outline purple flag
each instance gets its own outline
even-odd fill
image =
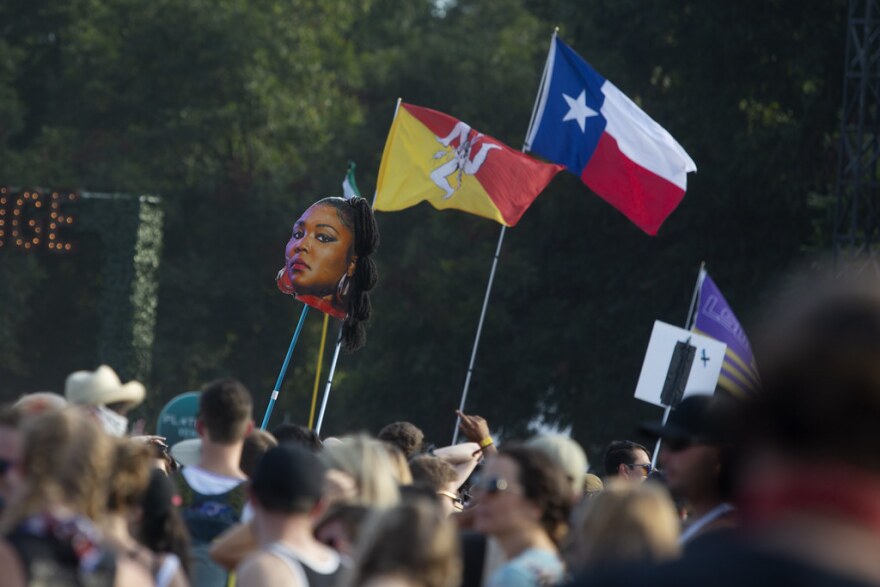
[[[692,330],[728,344],[719,380],[719,386],[737,396],[744,396],[754,394],[758,388],[759,380],[757,369],[748,339],[739,321],[718,288],[704,269],[699,290],[698,303]]]

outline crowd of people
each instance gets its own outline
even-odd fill
[[[254,430],[252,395],[241,382],[228,378],[207,383],[200,395],[195,440],[169,448],[159,436],[132,436],[126,414],[145,398],[145,389],[137,382],[122,383],[110,366],[70,374],[63,394],[30,393],[0,410],[0,585],[139,585],[174,586],[507,587],[635,585],[762,585],[857,586],[880,585],[880,368],[880,289],[875,282],[839,280],[788,296],[768,312],[756,354],[763,386],[754,398],[735,398],[721,393],[686,396],[664,422],[633,423],[633,433],[661,441],[656,468],[649,445],[622,439],[608,444],[600,466],[590,469],[584,450],[572,439],[551,434],[497,444],[484,417],[458,412],[465,443],[437,448],[410,422],[389,423],[375,437],[362,433],[321,438],[302,426],[284,424],[270,431]]]

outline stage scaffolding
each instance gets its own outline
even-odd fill
[[[840,156],[836,187],[836,200],[833,241],[835,262],[860,259],[877,269],[878,245],[880,241],[880,194],[878,176],[880,172],[880,0],[849,0],[844,72],[843,102],[840,138]]]

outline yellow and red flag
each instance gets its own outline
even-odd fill
[[[456,209],[491,219],[507,226],[514,226],[537,196],[564,166],[543,163],[509,147],[493,138],[478,132],[465,123],[445,114],[426,108],[401,103],[387,139],[379,172],[374,210],[395,211],[410,207],[422,201],[427,201],[437,209]]]

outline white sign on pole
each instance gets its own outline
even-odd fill
[[[692,363],[684,390],[683,398],[696,393],[713,394],[719,377],[727,346],[725,343],[659,321],[655,321],[635,393],[636,398],[661,407],[667,407],[661,400],[662,391],[668,375],[675,348],[677,343],[687,343],[695,348]]]

